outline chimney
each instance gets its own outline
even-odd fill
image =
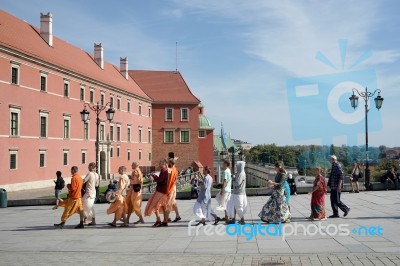
[[[40,20],[40,34],[43,39],[47,42],[49,46],[53,46],[53,42],[52,23],[52,14],[49,12],[46,14],[41,13]]]
[[[128,61],[127,57],[124,58],[120,57],[120,71],[124,78],[128,80],[129,75],[128,74]]]
[[[104,69],[104,62],[103,51],[103,47],[102,43],[99,43],[98,46],[95,42],[94,44],[94,61],[102,68],[100,69]]]

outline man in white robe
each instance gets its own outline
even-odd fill
[[[239,223],[244,225],[244,216],[246,212],[247,208],[246,184],[246,176],[244,168],[245,168],[245,161],[238,161],[236,165],[236,174],[232,181],[233,183],[233,188],[231,196],[227,204],[227,210],[230,220],[226,223],[231,224],[235,223],[236,214],[240,217]]]
[[[96,225],[94,206],[94,205],[96,198],[96,183],[98,182],[99,178],[98,174],[95,172],[96,168],[96,164],[93,162],[88,165],[89,172],[85,177],[83,181],[84,184],[86,185],[85,190],[86,190],[84,195],[82,199],[83,210],[84,216],[84,220],[87,221],[91,220],[91,222],[87,225],[92,226]]]

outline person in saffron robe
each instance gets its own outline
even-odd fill
[[[133,162],[132,165],[132,173],[130,179],[130,189],[128,193],[126,201],[127,209],[127,223],[129,224],[130,217],[133,211],[138,217],[140,219],[133,224],[139,224],[139,223],[143,224],[144,222],[141,210],[142,200],[143,175],[141,171],[137,162]],[[140,185],[140,190],[138,191],[134,191],[134,186],[135,184],[138,188],[138,185]]]
[[[203,173],[205,176],[202,182],[200,180],[200,190],[196,201],[193,207],[193,213],[202,220],[198,223],[195,225],[197,226],[201,225],[205,225],[206,220],[207,220],[211,221],[216,220],[217,216],[216,215],[211,207],[211,192],[213,180],[211,176],[210,175],[210,170],[208,166],[206,166],[203,171]]]
[[[156,221],[152,226],[155,227],[168,226],[168,217],[166,211],[165,211],[168,199],[167,193],[168,185],[168,173],[167,162],[165,159],[160,161],[159,166],[160,168],[160,172],[158,176],[155,174],[152,175],[153,179],[157,184],[156,190],[149,199],[144,212],[145,216],[151,216],[154,212],[156,216]],[[159,210],[164,213],[164,219],[162,223],[159,214]]]
[[[129,185],[129,179],[127,175],[125,174],[126,168],[125,166],[121,166],[120,168],[119,166],[118,172],[121,176],[120,177],[117,186],[116,196],[116,200],[110,204],[109,208],[107,210],[107,214],[111,214],[114,213],[114,220],[110,223],[107,224],[114,227],[116,227],[116,222],[121,220],[122,218],[123,223],[120,227],[128,227],[125,210],[126,206],[125,202],[127,193],[127,189]]]
[[[168,188],[167,193],[168,197],[167,208],[168,213],[167,214],[168,218],[171,211],[174,210],[176,215],[175,219],[171,221],[173,222],[177,222],[181,220],[181,219],[176,201],[176,184],[178,176],[178,171],[176,167],[175,166],[175,160],[178,158],[169,158],[168,161],[168,176],[169,174],[168,181]],[[167,220],[170,221],[170,219]]]
[[[308,218],[311,220],[317,219],[322,220],[326,220],[325,200],[326,188],[326,182],[324,176],[320,173],[322,172],[321,168],[317,168],[316,171],[316,176],[313,184],[313,188],[311,192],[308,194],[312,195],[311,200],[311,216]]]
[[[71,184],[66,185],[69,191],[68,198],[62,202],[58,205],[64,207],[64,211],[61,217],[61,223],[57,224],[54,224],[54,226],[61,229],[64,227],[65,223],[69,217],[78,212],[80,216],[80,223],[74,228],[84,228],[83,219],[84,218],[82,202],[81,197],[82,197],[81,192],[83,181],[82,177],[78,173],[78,167],[74,165],[71,169],[71,173],[72,177],[71,180]]]
[[[91,220],[91,222],[87,225],[92,226],[96,225],[94,206],[94,205],[96,198],[96,183],[99,178],[98,174],[95,172],[96,168],[96,164],[94,162],[90,162],[88,166],[89,173],[84,177],[83,183],[86,184],[86,188],[85,193],[83,196],[82,201],[84,213],[84,221],[89,220]]]
[[[285,192],[284,188],[284,184],[287,178],[285,169],[282,161],[275,162],[275,170],[277,173],[275,177],[274,181],[268,180],[267,187],[273,188],[272,193],[269,199],[263,207],[261,211],[258,215],[262,221],[269,223],[280,223],[290,222],[291,216],[289,208],[286,202]]]

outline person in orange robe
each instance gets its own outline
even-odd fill
[[[168,189],[167,193],[168,197],[167,208],[166,208],[168,212],[167,214],[168,218],[170,213],[173,209],[175,211],[176,215],[175,219],[171,222],[176,222],[180,220],[181,220],[181,218],[179,214],[179,212],[176,201],[176,184],[178,176],[178,170],[175,166],[175,158],[169,158],[168,161],[168,171],[169,175],[168,184]]]
[[[146,206],[145,211],[145,216],[151,216],[154,212],[156,216],[156,221],[153,225],[153,227],[157,227],[168,226],[168,216],[166,216],[167,211],[165,211],[168,199],[167,193],[168,185],[168,169],[167,162],[165,159],[160,161],[159,165],[160,169],[160,173],[158,176],[154,174],[152,176],[154,180],[157,184],[156,190],[149,199]],[[164,220],[162,223],[159,215],[159,211],[164,212]]]
[[[68,184],[67,187],[69,191],[68,199],[62,202],[60,202],[58,206],[64,207],[64,211],[61,217],[61,223],[57,224],[54,224],[54,226],[61,229],[64,227],[65,223],[69,217],[76,213],[80,213],[80,223],[74,228],[84,228],[83,221],[84,216],[83,211],[81,190],[82,190],[83,181],[82,177],[78,173],[78,167],[74,165],[71,169],[71,173],[72,177],[71,180],[71,184]]]
[[[120,166],[117,172],[121,175],[118,182],[116,194],[116,200],[112,203],[110,205],[108,209],[107,210],[107,214],[111,214],[114,213],[114,218],[113,222],[107,224],[114,227],[116,227],[116,222],[121,220],[122,217],[123,225],[122,223],[121,227],[127,227],[129,226],[126,219],[126,212],[125,214],[126,205],[125,200],[126,202],[127,189],[129,185],[129,180],[128,176],[123,172],[127,171],[125,166]]]
[[[133,211],[138,217],[140,219],[133,224],[139,224],[139,223],[143,224],[144,222],[141,210],[142,200],[143,175],[141,171],[137,162],[133,162],[132,165],[132,173],[130,179],[130,188],[126,199],[127,217],[127,223],[129,224],[130,217]],[[133,188],[134,186],[135,185],[140,185],[140,190],[136,192]]]

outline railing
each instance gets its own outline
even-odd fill
[[[193,172],[195,173],[179,175],[177,179],[176,186],[178,191],[182,190],[187,184],[190,184],[192,178],[196,176],[200,179],[204,178],[200,172]],[[143,185],[143,187],[142,191],[145,193],[153,193],[156,189],[157,183],[153,181],[150,181],[152,182]],[[150,179],[152,178],[148,175],[147,178]]]

